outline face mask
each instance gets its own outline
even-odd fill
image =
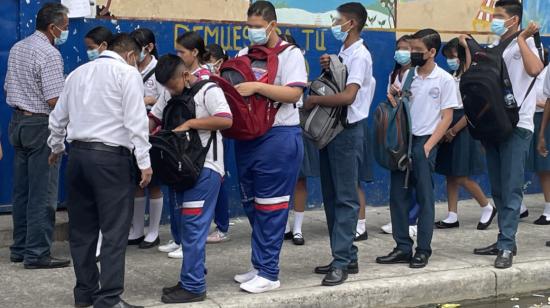
[[[458,71],[459,67],[460,67],[460,63],[458,58],[453,58],[455,59],[447,59],[447,64],[452,71]]]
[[[350,20],[342,25],[336,25],[331,27],[332,33],[336,40],[343,42],[347,39],[348,35],[348,32],[352,29],[350,29],[347,31],[342,31],[342,26],[343,26],[350,22]]]
[[[98,58],[100,54],[98,49],[95,49],[91,50],[87,50],[87,53],[89,61],[92,61]]]
[[[416,66],[420,67],[425,65],[427,61],[427,59],[424,59],[424,53],[420,52],[412,52],[411,55],[411,64],[414,68]]]
[[[264,45],[267,43],[269,36],[272,33],[267,34],[267,29],[270,25],[271,24],[270,22],[266,28],[255,29],[251,28],[248,29],[248,33],[249,39],[252,45]]]
[[[54,44],[57,46],[64,44],[67,40],[68,39],[69,31],[67,30],[62,30],[56,26],[55,26],[57,29],[61,31],[61,33],[59,37],[55,37],[55,34],[54,37]]]
[[[395,52],[394,59],[398,64],[403,65],[410,63],[411,59],[411,52],[407,50],[396,50]]]
[[[142,49],[140,53],[139,60],[137,61],[142,62],[143,62],[143,59],[144,61],[146,55],[145,50],[146,49]]]
[[[509,20],[500,19],[493,19],[493,21],[491,23],[491,32],[495,33],[496,35],[501,36],[505,34],[508,31],[509,27],[507,27],[506,28],[505,23],[512,18],[508,19]]]

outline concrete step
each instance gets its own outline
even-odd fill
[[[0,248],[9,246],[12,244],[13,234],[13,222],[11,214],[7,213],[3,213],[0,217]],[[68,216],[66,210],[61,210],[56,212],[56,220],[54,232],[54,241],[64,241],[68,240]]]

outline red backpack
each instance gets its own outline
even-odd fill
[[[248,54],[226,61],[220,69],[220,73],[221,77],[211,76],[210,80],[216,82],[223,91],[232,113],[233,117],[233,123],[232,127],[221,132],[224,137],[240,140],[251,140],[259,137],[265,134],[268,130],[272,128],[277,112],[281,104],[277,104],[265,96],[257,95],[246,97],[241,96],[233,86],[245,82],[254,82],[258,81],[266,83],[273,84],[275,80],[278,68],[278,55],[293,44],[280,44],[276,47],[271,49],[264,46],[254,46],[250,47]],[[252,68],[266,69],[266,74],[258,80]]]

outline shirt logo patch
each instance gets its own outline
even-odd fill
[[[522,53],[518,52],[514,54],[513,57],[514,60],[520,60],[521,58],[521,54]]]
[[[439,98],[440,94],[440,89],[436,87],[430,89],[429,94],[433,99],[435,99]]]

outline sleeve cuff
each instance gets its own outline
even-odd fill
[[[307,87],[307,83],[303,82],[290,82],[292,83],[288,83],[284,86],[291,87],[298,87],[305,88]]]
[[[151,166],[150,157],[148,152],[141,157],[136,157],[137,163],[140,170],[144,170],[150,168]]]
[[[360,80],[352,79],[348,79],[346,83],[346,86],[353,84],[354,84],[358,85],[361,89],[362,85],[362,81]]]

